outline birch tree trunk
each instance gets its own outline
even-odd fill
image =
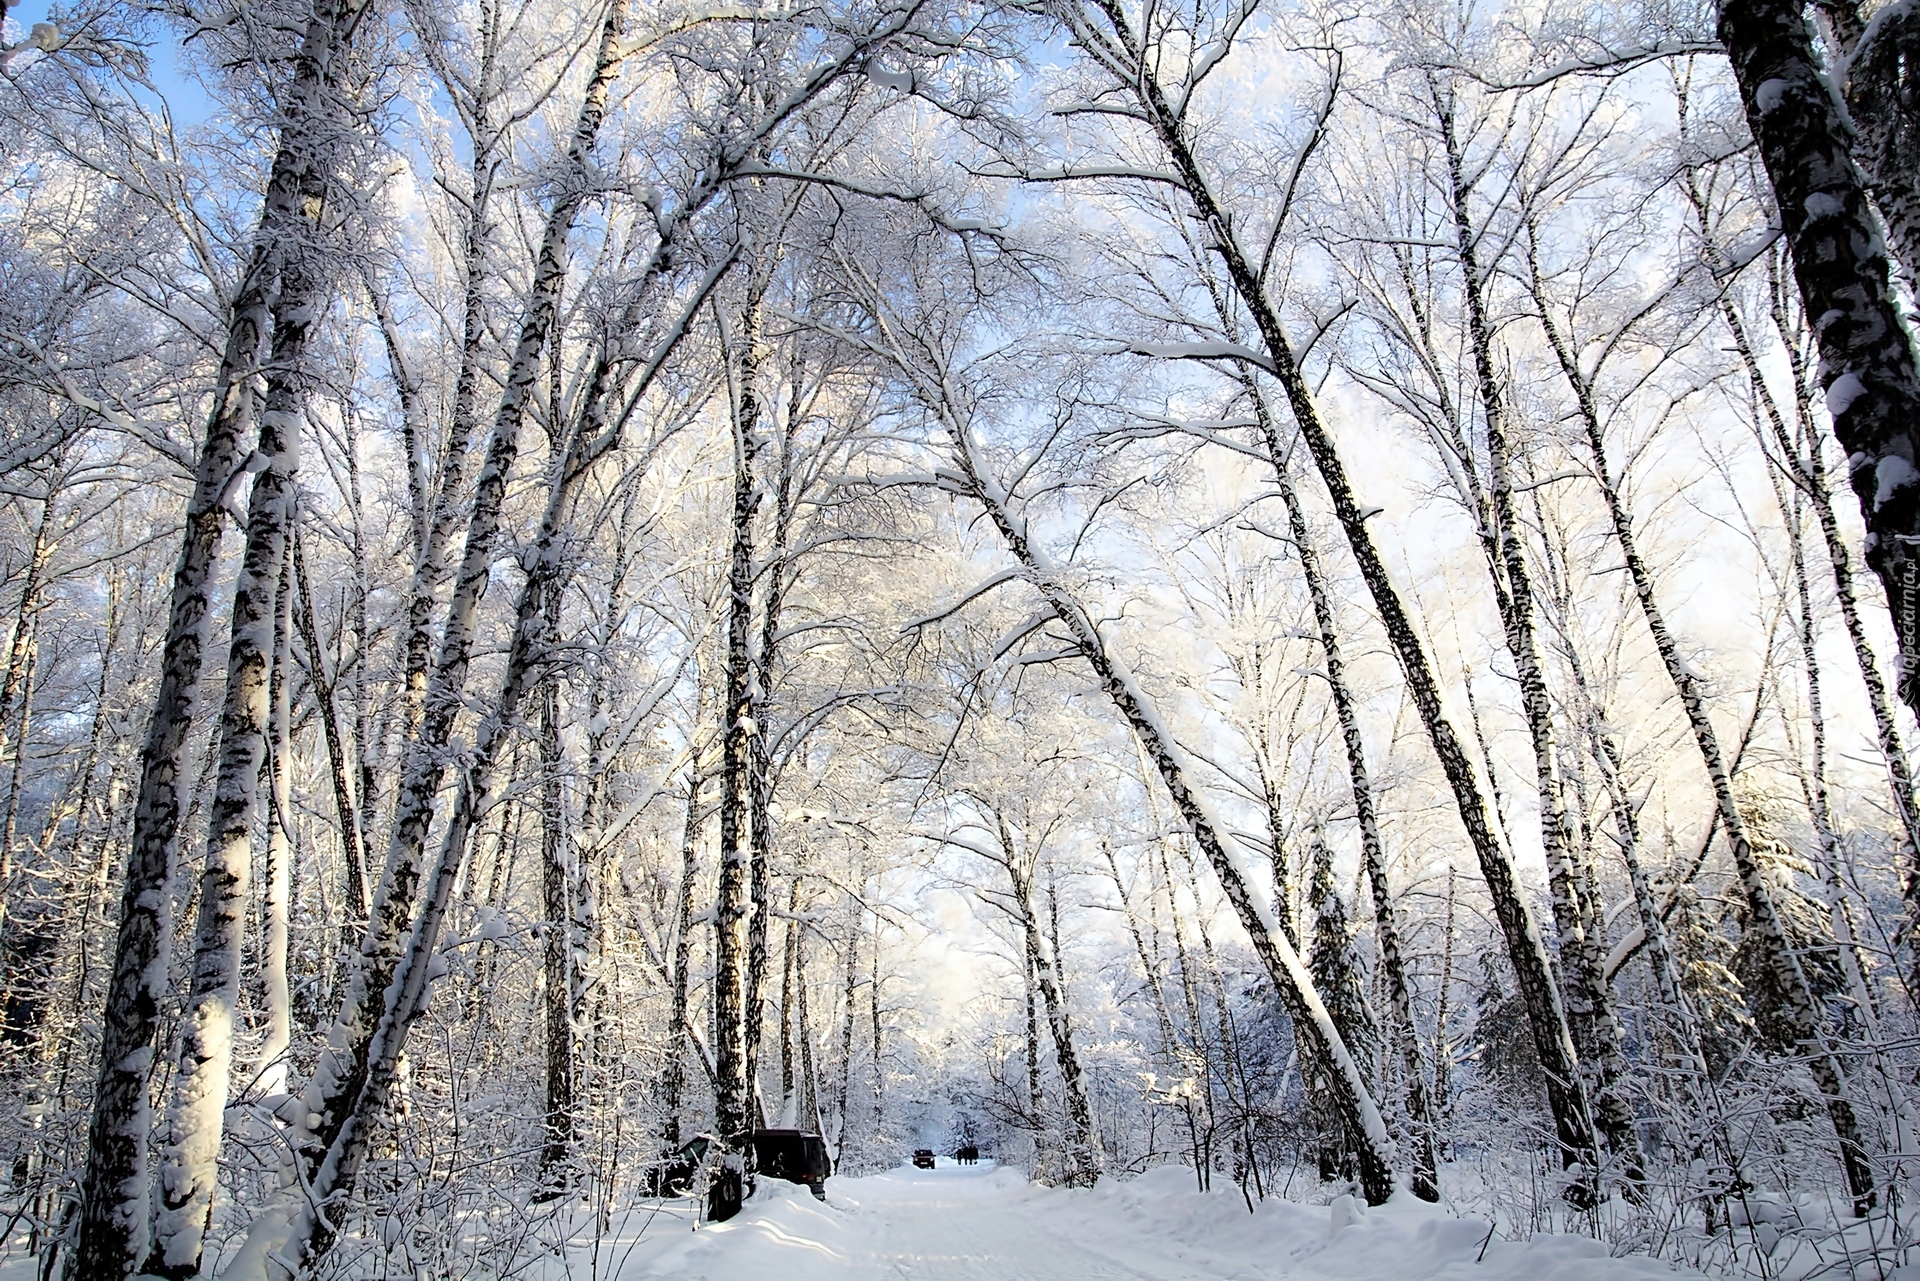
[[[291,789],[291,720],[293,561],[290,547],[283,560],[276,610],[267,759],[270,809],[262,906],[260,971],[268,1031],[259,1051],[254,1087],[261,1096],[285,1094],[289,1075],[288,1056],[292,1038],[292,1008],[288,973],[293,862],[293,816]]]
[[[1850,1191],[1862,1214],[1874,1201],[1872,1175],[1841,1065],[1824,1038],[1819,1008],[1775,910],[1764,873],[1756,858],[1734,799],[1731,779],[1697,674],[1681,655],[1658,602],[1652,572],[1639,551],[1629,512],[1609,462],[1601,419],[1590,381],[1544,303],[1536,269],[1534,276],[1540,323],[1576,398],[1577,413],[1592,457],[1594,478],[1600,489],[1641,611],[1688,721],[1715,795],[1717,821],[1731,851],[1754,929],[1760,934],[1766,957],[1782,995],[1782,1009],[1805,1053],[1836,1133]]]
[[[1579,901],[1572,835],[1558,778],[1551,703],[1541,665],[1535,622],[1535,600],[1522,529],[1515,509],[1509,417],[1495,365],[1494,338],[1486,300],[1486,282],[1479,259],[1478,233],[1470,214],[1471,191],[1456,130],[1455,102],[1430,71],[1428,84],[1447,164],[1449,204],[1468,317],[1469,344],[1483,413],[1490,473],[1487,500],[1497,561],[1489,561],[1501,610],[1507,648],[1514,661],[1534,760],[1542,839],[1559,942],[1559,960],[1568,1021],[1583,1061],[1596,1122],[1632,1190],[1644,1184],[1643,1160],[1631,1105],[1620,1091],[1626,1069],[1623,1032],[1615,1015],[1605,980],[1605,946],[1585,929]]]
[[[803,929],[798,931],[796,958],[796,1011],[801,1077],[797,1124],[823,1136],[826,1131],[819,1104],[819,1084],[809,1009],[807,969],[808,953],[808,933]]]
[[[214,1196],[238,1015],[241,952],[246,929],[253,859],[252,834],[270,729],[270,681],[294,497],[305,386],[302,369],[308,341],[326,295],[307,251],[288,260],[273,311],[273,348],[254,461],[265,465],[256,470],[249,502],[246,547],[235,589],[224,701],[219,730],[219,762],[200,889],[190,989],[182,1024],[159,1165],[160,1196],[147,1272],[181,1281],[197,1274]]]
[[[302,539],[297,524],[292,532],[291,558],[299,590],[299,630],[307,658],[307,671],[327,752],[338,833],[345,859],[349,897],[359,918],[363,920],[371,909],[371,892],[362,837],[363,826],[353,783],[354,771],[340,726],[334,699],[335,685],[328,677],[313,604],[310,578],[306,566]]]
[[[1870,20],[1862,21],[1861,6],[1853,0],[1816,0],[1829,22],[1835,72],[1855,128],[1853,151],[1883,221],[1897,261],[1910,283],[1920,271],[1920,125],[1915,123],[1920,111],[1920,16],[1910,4],[1881,5]]]
[[[697,845],[702,822],[700,802],[702,777],[696,750],[694,761],[689,765],[687,778],[688,800],[681,849],[681,872],[676,899],[676,925],[671,982],[669,1036],[662,1076],[661,1102],[663,1143],[670,1152],[681,1145],[680,1115],[685,1072],[685,1047],[692,960],[693,902],[697,880]],[[699,718],[697,709],[691,740],[698,742]]]
[[[1598,1161],[1595,1131],[1565,1013],[1536,924],[1520,891],[1508,852],[1497,838],[1472,765],[1444,711],[1440,691],[1423,647],[1368,529],[1341,458],[1252,257],[1241,247],[1236,227],[1211,189],[1189,139],[1189,127],[1158,80],[1136,70],[1153,64],[1118,0],[1088,0],[1060,5],[1055,12],[1079,44],[1138,105],[1172,167],[1174,177],[1223,262],[1232,287],[1249,314],[1332,501],[1333,508],[1394,649],[1476,855],[1520,985],[1547,1086],[1559,1146],[1572,1178],[1567,1194],[1577,1203],[1593,1199]]]
[[[726,664],[724,676],[719,875],[715,914],[715,1063],[718,1079],[715,1103],[715,1131],[724,1145],[741,1141],[750,1124],[754,1084],[750,1077],[748,1026],[755,1012],[747,1008],[753,964],[748,935],[751,797],[748,776],[753,764],[754,704],[751,653],[752,631],[754,522],[760,500],[754,466],[761,446],[756,385],[758,329],[753,317],[758,299],[749,299],[734,379],[732,426],[734,475]]]
[[[773,780],[769,748],[771,703],[788,569],[786,557],[792,510],[792,457],[797,421],[790,415],[774,463],[772,528],[764,562],[757,575],[765,578],[757,649],[754,653],[747,695],[752,732],[749,737],[746,779],[748,836],[750,842],[752,919],[749,935],[747,988],[746,1067],[757,1114],[760,1094],[760,1050],[763,1040],[771,913],[773,838],[771,811]],[[742,386],[751,393],[749,381],[760,365],[753,349],[759,342],[759,306],[756,298],[744,336],[749,346]],[[783,1033],[787,1015],[783,997]],[[753,430],[751,420],[742,429]]]
[[[43,577],[55,546],[52,534],[58,487],[51,481],[42,497],[40,519],[36,522],[34,540],[23,568],[21,592],[11,631],[4,674],[0,676],[0,761],[9,757],[9,786],[5,822],[0,824],[0,948],[7,937],[8,912],[13,893],[15,829],[19,793],[24,775],[23,767],[31,700],[30,695],[37,619],[43,606]],[[19,732],[8,733],[17,722]]]
[[[1860,613],[1850,551],[1839,528],[1821,442],[1808,401],[1812,382],[1805,367],[1798,327],[1792,323],[1776,256],[1767,256],[1769,313],[1789,363],[1797,439],[1789,427],[1730,292],[1721,293],[1720,311],[1742,363],[1749,386],[1777,448],[1777,459],[1814,511],[1829,560],[1838,605],[1856,657],[1874,719],[1878,746],[1887,770],[1891,801],[1901,829],[1908,926],[1900,931],[1902,946],[1920,915],[1920,805],[1916,805],[1914,782],[1890,701]],[[1725,289],[1731,286],[1733,273],[1716,241],[1710,205],[1690,172],[1684,188],[1700,231],[1706,260]]]
[[[1920,959],[1914,956],[1914,922],[1920,922],[1920,803],[1916,803],[1914,780],[1892,705],[1860,612],[1850,550],[1840,530],[1826,468],[1824,446],[1808,402],[1810,386],[1795,328],[1788,321],[1784,282],[1778,280],[1774,259],[1769,260],[1771,316],[1785,347],[1793,380],[1798,444],[1797,448],[1745,342],[1738,343],[1747,359],[1750,381],[1757,382],[1768,422],[1785,457],[1792,460],[1790,478],[1813,508],[1828,558],[1837,601],[1873,713],[1878,746],[1888,774],[1890,798],[1901,827],[1906,919],[1896,936],[1912,974]]]
[[[252,408],[252,384],[286,245],[298,239],[303,197],[319,177],[330,97],[337,85],[367,0],[319,0],[311,13],[294,67],[283,123],[246,271],[229,301],[226,337],[173,580],[159,686],[145,741],[114,949],[113,970],[104,1007],[100,1061],[75,1224],[74,1274],[103,1280],[128,1275],[147,1255],[149,1214],[149,1081],[166,978],[172,909],[168,896],[184,820],[182,758],[202,675],[209,594],[223,523],[222,506],[241,468],[241,433]]]
[[[546,1108],[540,1166],[540,1198],[559,1196],[569,1184],[577,1121],[575,1028],[574,1023],[573,855],[568,836],[562,778],[565,763],[560,741],[558,673],[549,669],[540,691],[539,738],[542,771],[541,788],[544,989],[542,994],[546,1061]],[[558,639],[560,594],[556,586],[543,591],[543,625],[549,647]]]
[[[486,254],[492,228],[490,205],[501,136],[491,117],[498,38],[492,22],[481,33],[485,44],[468,114],[473,149],[463,251],[462,344],[450,415],[450,427],[436,489],[428,492],[423,471],[425,441],[409,438],[407,465],[415,496],[415,563],[408,589],[407,625],[403,635],[404,727],[408,742],[418,737],[424,725],[432,651],[432,622],[437,591],[447,576],[446,560],[458,527],[467,456],[478,429],[478,396],[488,332],[485,292],[487,283]],[[458,95],[463,87],[458,77],[442,72],[449,94]],[[397,370],[404,369],[403,351],[389,340],[390,354]],[[525,319],[516,359],[526,347]],[[536,267],[535,308],[540,297]],[[624,0],[616,0],[614,10],[624,10]],[[596,64],[596,84],[603,69]]]
[[[857,1009],[859,918],[858,905],[850,900],[848,910],[848,925],[843,948],[844,972],[842,1018],[839,1038],[840,1068],[836,1094],[839,1127],[834,1152],[835,1165],[843,1165],[847,1158],[847,1145],[850,1132],[850,1092]]]
[[[994,813],[1001,857],[997,860],[1007,872],[1014,906],[1024,941],[1025,964],[1034,981],[1029,989],[1030,1031],[1033,1012],[1030,993],[1036,986],[1041,996],[1061,1078],[1066,1106],[1065,1152],[1061,1181],[1068,1187],[1092,1187],[1099,1177],[1099,1156],[1094,1141],[1089,1103],[1054,957],[1044,943],[1034,901],[1032,853],[1023,858],[1002,815]],[[1038,1091],[1037,1045],[1030,1044],[1030,1090]]]
[[[1771,182],[1806,316],[1811,318],[1820,353],[1819,378],[1835,433],[1849,459],[1849,472],[1866,524],[1865,557],[1883,583],[1898,642],[1898,690],[1910,708],[1920,710],[1920,499],[1920,372],[1892,287],[1892,270],[1850,150],[1854,137],[1818,61],[1803,8],[1790,0],[1749,0],[1719,5],[1718,33],[1731,61],[1751,130]],[[1840,1138],[1856,1203],[1871,1203],[1871,1186],[1855,1125],[1831,1056],[1818,1056],[1819,1073]],[[1920,923],[1920,869],[1908,868],[1908,934]],[[1814,1032],[1817,1014],[1792,1000],[1794,1021]],[[1778,922],[1755,912],[1756,922],[1771,935]],[[1908,964],[1920,978],[1920,955],[1909,949]]]
[[[1102,839],[1102,852],[1109,868],[1136,953],[1142,967],[1143,979],[1147,986],[1160,1035],[1162,1057],[1169,1067],[1177,1063],[1177,1036],[1156,963],[1148,948],[1109,841]]]

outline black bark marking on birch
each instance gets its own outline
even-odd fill
[[[1477,857],[1519,981],[1541,1063],[1563,1163],[1573,1176],[1567,1194],[1579,1203],[1596,1196],[1597,1140],[1566,1019],[1536,923],[1520,892],[1509,856],[1495,835],[1470,762],[1442,708],[1439,690],[1419,639],[1368,531],[1331,435],[1327,430],[1278,316],[1184,136],[1182,122],[1152,75],[1122,80],[1139,99],[1196,214],[1223,259],[1234,288],[1256,324],[1280,382],[1395,651]],[[1148,65],[1118,0],[1093,0],[1125,49],[1129,66]],[[1094,45],[1108,42],[1090,26],[1081,33]]]
[[[1804,310],[1819,343],[1821,384],[1866,525],[1865,560],[1882,581],[1898,642],[1897,689],[1910,708],[1920,710],[1920,415],[1920,371],[1892,292],[1892,266],[1868,206],[1865,181],[1853,158],[1854,137],[1821,71],[1803,7],[1788,0],[1748,0],[1720,5],[1718,33],[1732,64],[1750,127],[1772,186]],[[1820,1054],[1817,1074],[1839,1137],[1856,1205],[1873,1204],[1872,1182],[1853,1113],[1831,1054]],[[1908,869],[1909,934],[1920,917],[1920,869]],[[1804,1011],[1808,1033],[1818,1031],[1812,1009]],[[1755,914],[1757,924],[1766,930],[1773,917]]]
[[[1508,650],[1514,660],[1534,762],[1543,848],[1549,873],[1551,904],[1560,943],[1559,956],[1564,1006],[1585,1075],[1593,1117],[1624,1174],[1630,1194],[1638,1196],[1645,1177],[1635,1118],[1619,1084],[1626,1072],[1622,1029],[1615,1017],[1604,978],[1605,954],[1583,925],[1572,853],[1574,843],[1557,774],[1551,702],[1541,665],[1535,621],[1535,599],[1522,528],[1515,509],[1508,410],[1494,363],[1494,335],[1486,304],[1486,286],[1469,205],[1471,197],[1451,94],[1430,71],[1427,84],[1441,133],[1449,183],[1449,205],[1468,316],[1469,347],[1484,420],[1489,476],[1487,494],[1494,558],[1489,563]]]
[[[240,434],[252,408],[251,382],[270,326],[269,309],[286,245],[298,240],[304,196],[324,165],[319,145],[344,60],[366,0],[321,0],[306,27],[248,266],[235,291],[210,416],[187,509],[181,554],[174,574],[160,684],[146,735],[110,979],[104,1006],[100,1058],[75,1230],[74,1275],[102,1279],[123,1277],[140,1264],[148,1248],[148,1096],[173,918],[167,889],[178,858],[183,816],[180,768],[202,674],[211,578],[223,523],[221,504],[241,462]]]

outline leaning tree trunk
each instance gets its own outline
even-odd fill
[[[293,504],[305,386],[301,366],[324,292],[310,250],[288,262],[275,306],[272,363],[254,457],[266,464],[255,476],[249,501],[246,549],[235,588],[215,792],[211,807],[187,1006],[184,1013],[159,1166],[160,1204],[155,1215],[148,1273],[182,1281],[199,1273],[205,1231],[211,1218],[239,1012],[241,950],[245,939],[253,858],[252,833],[269,736],[271,672]]]
[[[1920,370],[1892,288],[1891,266],[1867,200],[1866,185],[1849,149],[1854,137],[1817,60],[1803,7],[1791,0],[1745,0],[1720,5],[1718,34],[1729,55],[1752,132],[1773,188],[1780,223],[1792,256],[1805,315],[1812,318],[1821,356],[1819,380],[1863,510],[1866,561],[1882,580],[1898,643],[1898,688],[1909,707],[1920,711]],[[1871,1185],[1863,1154],[1850,1150],[1858,1134],[1830,1054],[1815,1059],[1844,1150],[1856,1202],[1871,1202]],[[1795,995],[1788,1003],[1798,1031],[1817,1032],[1817,1013]],[[1909,932],[1920,919],[1920,874],[1908,870]],[[1754,913],[1771,943],[1770,914]],[[1907,959],[1920,975],[1920,952]]]
[[[1564,1163],[1576,1174],[1569,1194],[1581,1201],[1594,1196],[1593,1173],[1598,1167],[1595,1134],[1565,1014],[1538,927],[1520,890],[1510,856],[1496,835],[1472,765],[1444,711],[1437,680],[1389,572],[1374,543],[1340,457],[1253,258],[1240,246],[1237,226],[1211,190],[1189,137],[1190,129],[1155,77],[1126,70],[1150,65],[1150,60],[1118,0],[1088,0],[1059,12],[1066,25],[1137,102],[1172,167],[1174,177],[1221,256],[1234,290],[1251,318],[1332,501],[1334,511],[1393,646],[1479,862],[1525,1001]]]
[[[1297,1029],[1329,1066],[1337,1108],[1351,1131],[1358,1159],[1361,1186],[1370,1204],[1382,1204],[1392,1192],[1391,1139],[1360,1074],[1298,956],[1267,910],[1254,899],[1240,856],[1225,843],[1232,829],[1213,814],[1211,805],[1193,784],[1186,756],[1159,719],[1125,663],[1110,650],[1098,624],[1071,595],[1057,567],[1030,538],[1024,520],[1011,509],[1009,496],[978,467],[969,429],[950,405],[939,402],[947,380],[942,377],[929,397],[945,417],[955,464],[971,496],[981,503],[1025,575],[1072,637],[1075,649],[1085,659],[1159,773],[1177,809],[1205,853]]]
[[[1486,282],[1478,255],[1478,233],[1471,219],[1464,157],[1457,136],[1453,101],[1429,72],[1429,86],[1444,147],[1455,252],[1462,274],[1474,374],[1483,411],[1489,469],[1488,502],[1497,561],[1488,563],[1502,611],[1506,645],[1514,661],[1535,767],[1543,849],[1548,872],[1568,1021],[1588,1074],[1594,1117],[1631,1190],[1644,1184],[1644,1165],[1632,1108],[1620,1089],[1627,1071],[1621,1030],[1604,977],[1605,953],[1601,940],[1586,930],[1579,901],[1574,845],[1557,770],[1551,702],[1542,668],[1535,624],[1535,599],[1522,528],[1515,508],[1509,417],[1495,365],[1493,326],[1486,307]]]
[[[1333,600],[1324,570],[1268,406],[1250,377],[1246,383],[1274,468],[1277,485],[1312,606],[1331,695],[1347,761],[1350,786],[1360,833],[1362,862],[1371,892],[1377,937],[1406,1084],[1412,1158],[1412,1191],[1422,1201],[1439,1199],[1435,1126],[1413,1012],[1412,993],[1386,871],[1384,851],[1355,697],[1346,676]],[[1275,860],[1282,856],[1276,843]]]
[[[186,513],[182,550],[174,575],[158,692],[145,740],[114,953],[102,1022],[100,1061],[75,1227],[74,1275],[105,1279],[127,1275],[146,1257],[149,1219],[149,1083],[160,1010],[165,995],[172,916],[168,885],[177,861],[184,814],[181,769],[203,665],[211,581],[222,527],[222,504],[241,468],[241,432],[252,408],[252,385],[286,246],[303,235],[303,200],[327,166],[322,151],[330,104],[366,0],[319,0],[307,25],[289,88],[285,118],[246,272],[235,291],[208,424]]]

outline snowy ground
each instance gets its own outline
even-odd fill
[[[1081,1192],[1033,1187],[1017,1171],[943,1163],[933,1172],[902,1168],[866,1178],[831,1180],[826,1205],[801,1188],[773,1183],[730,1223],[698,1227],[667,1217],[655,1218],[637,1238],[603,1246],[596,1262],[576,1257],[566,1275],[630,1281],[672,1277],[679,1281],[1165,1281],[1271,1281],[1275,1278],[1338,1281],[1637,1281],[1676,1276],[1666,1265],[1642,1258],[1610,1259],[1599,1243],[1581,1237],[1537,1237],[1527,1243],[1491,1240],[1486,1221],[1454,1217],[1411,1200],[1364,1212],[1345,1198],[1328,1208],[1269,1201],[1250,1214],[1237,1191],[1200,1195],[1185,1169],[1166,1169]]]

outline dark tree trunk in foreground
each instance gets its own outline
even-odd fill
[[[754,469],[760,443],[753,353],[750,348],[739,360],[733,407],[734,491],[724,687],[718,895],[715,908],[715,1131],[723,1142],[730,1142],[748,1128],[753,1103],[746,1032],[749,955],[750,792],[748,776],[753,760],[752,638],[754,523],[759,501]],[[747,324],[744,342],[754,342],[754,325]]]
[[[144,746],[110,985],[104,1007],[100,1063],[77,1218],[73,1274],[94,1281],[127,1275],[146,1253],[149,1212],[149,1080],[156,1049],[154,1043],[168,971],[167,950],[173,915],[167,893],[185,820],[181,768],[202,671],[211,586],[223,521],[222,506],[242,461],[241,433],[253,407],[251,385],[268,328],[285,247],[304,237],[303,199],[322,176],[334,94],[365,0],[322,1],[311,14],[289,86],[286,114],[247,269],[234,294],[211,413],[186,513],[186,528],[174,577],[159,687]]]
[[[1812,321],[1821,356],[1819,378],[1836,435],[1846,451],[1867,530],[1865,554],[1887,593],[1899,648],[1898,687],[1909,707],[1920,708],[1920,556],[1913,541],[1920,531],[1920,378],[1892,293],[1890,265],[1850,149],[1853,139],[1819,66],[1804,8],[1790,0],[1731,0],[1721,5],[1717,31],[1732,63],[1750,125],[1772,185],[1806,314]],[[1874,1204],[1873,1177],[1840,1064],[1824,1041],[1820,1016],[1732,806],[1723,770],[1700,736],[1753,921],[1785,983],[1783,1011],[1807,1053],[1835,1129],[1856,1208],[1863,1212]],[[1698,736],[1704,717],[1682,679],[1681,696]],[[1920,879],[1908,868],[1909,926],[1920,903]]]

